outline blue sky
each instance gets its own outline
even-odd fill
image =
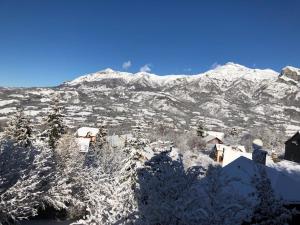
[[[264,68],[271,68],[278,71],[286,65],[300,66],[300,1],[254,0],[228,0],[224,1],[172,0],[90,0],[86,1],[80,0],[0,0],[0,86],[52,86],[74,78],[80,75],[101,70],[108,67],[118,70],[126,70],[130,72],[137,72],[142,68],[157,74],[195,74],[208,70],[215,64],[223,64],[230,61],[251,67]]]

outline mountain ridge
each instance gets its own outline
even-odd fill
[[[186,130],[195,129],[199,121],[206,122],[208,129],[222,131],[234,126],[243,131],[255,128],[270,128],[280,131],[284,127],[286,136],[288,136],[300,129],[300,84],[297,69],[285,68],[279,73],[269,69],[262,70],[249,68],[237,64],[229,63],[198,75],[170,76],[165,77],[147,73],[139,73],[133,74],[126,72],[118,72],[108,69],[79,77],[74,80],[55,87],[33,88],[0,88],[0,123],[4,126],[7,118],[15,112],[17,107],[22,106],[26,114],[30,116],[33,122],[38,125],[42,122],[45,115],[49,109],[52,96],[59,95],[64,111],[65,121],[68,126],[75,129],[81,126],[95,126],[100,123],[106,124],[112,132],[121,133],[126,133],[139,121],[147,127],[156,126],[162,123],[175,130]]]
[[[198,78],[203,75],[213,73],[214,71],[227,70],[244,70],[260,72],[262,73],[265,72],[276,74],[278,76],[281,74],[271,69],[254,69],[235,63],[229,62],[224,65],[221,65],[215,68],[209,70],[205,72],[197,74],[177,74],[159,75],[151,73],[146,72],[142,72],[132,73],[114,70],[109,68],[93,73],[86,74],[78,77],[70,81],[65,82],[64,84],[69,85],[75,85],[81,82],[88,82],[97,81],[101,79],[112,78],[118,78],[126,80],[131,80],[143,77],[146,77],[150,79],[158,79],[166,81],[170,79],[171,80],[183,78],[192,79]]]

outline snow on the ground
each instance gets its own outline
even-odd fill
[[[281,197],[284,201],[292,203],[300,203],[300,194],[299,196],[300,184],[299,180],[300,178],[300,173],[293,173],[298,178],[294,178],[286,173],[287,168],[294,168],[283,164],[280,166],[273,164],[272,168],[270,163],[266,163],[269,165],[265,167],[268,176],[271,182],[273,188],[276,194]],[[231,191],[235,191],[245,196],[249,196],[254,190],[254,188],[251,183],[251,181],[256,173],[258,172],[256,163],[250,159],[242,156],[223,167],[223,170],[227,176],[237,179],[232,187]],[[299,167],[294,171],[298,171]]]
[[[0,107],[14,103],[18,103],[20,101],[16,100],[0,100]]]
[[[7,107],[9,108],[0,109],[0,114],[7,114],[12,113],[16,111],[16,107]]]

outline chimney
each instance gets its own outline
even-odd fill
[[[263,145],[263,142],[259,139],[255,139],[252,144],[253,149],[252,156],[252,160],[256,162],[257,163],[259,163],[265,165],[266,163],[266,158],[267,152],[262,149]]]

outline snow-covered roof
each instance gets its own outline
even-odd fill
[[[76,141],[79,147],[79,151],[82,152],[88,152],[90,143],[90,139],[86,138],[76,138]]]
[[[287,172],[290,167],[286,165],[278,166],[273,167],[265,166],[266,171],[268,176],[270,180],[275,193],[279,196],[285,201],[289,203],[300,203],[300,196],[299,192],[300,188],[300,173],[295,170],[294,177],[288,175]],[[237,179],[232,186],[233,190],[231,191],[235,191],[246,196],[254,191],[254,187],[250,184],[253,177],[257,172],[257,163],[246,157],[241,156],[236,159],[222,168],[226,175],[233,178],[237,178]]]
[[[216,137],[211,135],[208,135],[204,137],[203,140],[203,141],[207,143],[208,142],[212,140],[217,138],[218,139],[221,141],[220,139]]]
[[[250,153],[238,151],[234,150],[230,148],[228,148],[224,150],[223,159],[222,165],[223,167],[229,164],[238,158],[242,156],[244,157],[252,160],[252,154]]]
[[[88,134],[92,136],[96,136],[99,131],[99,129],[98,128],[86,127],[82,127],[78,129],[76,133],[77,136],[82,137],[86,137],[87,135]]]

